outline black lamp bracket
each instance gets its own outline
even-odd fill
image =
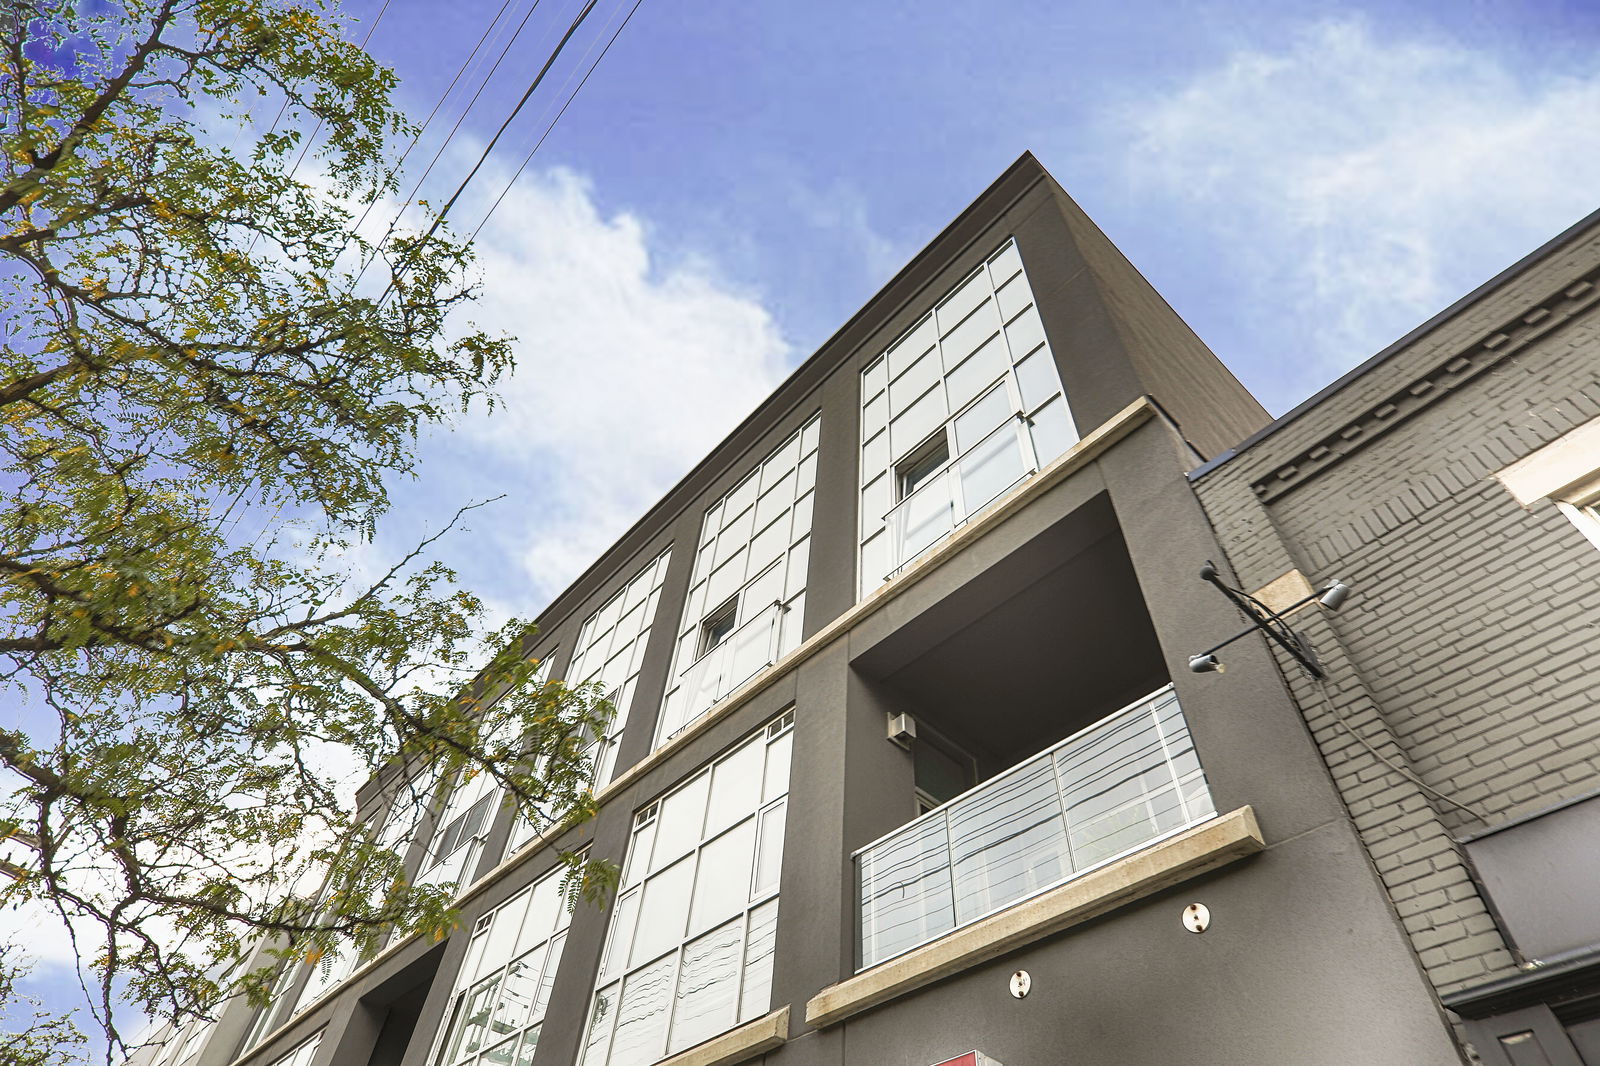
[[[1200,578],[1212,584],[1250,620],[1250,626],[1195,657],[1207,657],[1251,633],[1260,631],[1286,651],[1315,679],[1322,680],[1325,676],[1311,646],[1287,624],[1285,616],[1322,596],[1326,590],[1318,590],[1280,611],[1274,611],[1246,592],[1229,586],[1221,578],[1215,564],[1209,560],[1199,571]]]

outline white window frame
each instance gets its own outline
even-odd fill
[[[1596,548],[1600,550],[1600,417],[1573,430],[1494,474],[1524,508],[1529,508],[1549,499]]]
[[[791,772],[780,792],[768,798],[764,792],[765,766],[776,743],[792,744],[794,713],[791,708],[691,775],[671,791],[637,811],[629,841],[628,859],[606,934],[579,1057],[580,1066],[594,1066],[611,1060],[623,996],[631,980],[670,959],[670,973],[659,1059],[686,1049],[672,1047],[685,950],[733,922],[743,922],[733,1003],[735,1021],[730,1028],[749,1021],[770,1009],[770,970],[768,1001],[749,1017],[744,1016],[744,999],[752,920],[757,911],[777,904],[780,893],[783,840],[779,841],[779,876],[769,888],[759,884],[763,823],[782,807],[786,824]],[[649,846],[654,848],[659,815],[664,804],[693,787],[716,767],[751,743],[763,743],[763,781],[753,812],[707,834],[711,802],[710,792],[702,801],[701,826],[695,846],[655,871],[637,871],[634,863],[650,863],[650,856],[639,857],[635,850],[643,832],[650,831]],[[750,873],[743,906],[737,913],[721,917],[709,929],[690,926],[699,879],[708,871],[701,870],[701,854],[749,822],[755,826]],[[643,916],[641,906],[652,879],[686,861],[692,861],[690,881],[683,895],[683,931],[667,946],[634,964],[630,962]],[[592,1045],[604,1048],[597,1062],[590,1052]],[[605,1025],[603,1038],[596,1042],[596,1025]],[[609,993],[608,1007],[601,1011],[601,996]],[[624,913],[628,915],[626,930],[619,928]],[[626,903],[630,896],[636,897],[631,907]]]

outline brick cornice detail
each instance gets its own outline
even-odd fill
[[[1416,377],[1318,441],[1273,466],[1272,471],[1251,481],[1251,490],[1264,502],[1271,502],[1301,486],[1455,390],[1539,340],[1557,332],[1600,301],[1600,266],[1561,287],[1559,291],[1523,310],[1437,364],[1427,373]]]

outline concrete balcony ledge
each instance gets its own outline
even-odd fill
[[[826,1027],[1086,921],[1116,908],[1171,887],[1203,872],[1261,851],[1265,845],[1251,807],[1245,806],[1216,817],[1118,861],[1099,868],[823,989],[806,1004],[806,1022],[812,1026]]]
[[[788,1038],[790,1008],[786,1005],[780,1009],[658,1062],[655,1066],[729,1066],[746,1061],[782,1045]]]

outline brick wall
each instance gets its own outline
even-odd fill
[[[1283,659],[1292,689],[1425,970],[1442,994],[1514,972],[1516,965],[1461,857],[1456,837],[1600,788],[1600,706],[1587,665],[1600,650],[1600,553],[1547,501],[1524,511],[1492,474],[1600,413],[1600,242],[1599,229],[1569,240],[1266,438],[1197,480],[1196,488],[1243,587],[1255,588],[1297,565],[1315,582],[1343,579],[1356,590],[1342,613],[1307,611],[1295,623],[1318,647],[1330,679],[1320,687]]]

